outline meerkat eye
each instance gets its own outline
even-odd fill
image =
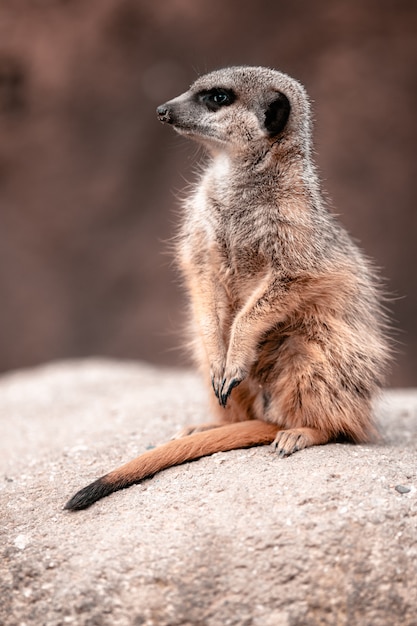
[[[215,88],[210,90],[205,90],[198,93],[197,96],[198,101],[204,104],[210,111],[214,112],[218,110],[222,107],[231,105],[236,100],[236,96],[234,92],[229,89]]]

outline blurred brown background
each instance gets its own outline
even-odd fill
[[[165,243],[175,233],[177,196],[192,177],[198,150],[155,119],[155,106],[185,90],[198,74],[228,64],[262,64],[285,71],[303,81],[315,103],[315,140],[324,186],[343,222],[382,269],[390,291],[399,297],[392,303],[401,351],[389,382],[394,385],[416,385],[417,346],[417,296],[415,272],[417,258],[416,165],[416,45],[417,6],[415,0],[307,0],[242,2],[238,0],[167,0],[163,2],[133,0],[0,0],[0,367],[2,371],[67,357],[104,355],[171,364],[186,362],[180,351],[172,349],[180,344],[185,301]]]

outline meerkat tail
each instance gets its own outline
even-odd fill
[[[279,429],[276,425],[257,420],[250,420],[226,425],[207,431],[192,434],[180,439],[173,440],[146,452],[138,457],[115,470],[103,476],[79,491],[67,502],[64,509],[75,510],[80,510],[88,507],[98,500],[118,490],[128,487],[169,467],[200,458],[217,452],[268,444],[273,442]]]

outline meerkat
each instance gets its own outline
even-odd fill
[[[206,147],[208,162],[186,203],[177,245],[177,256],[190,299],[190,330],[195,358],[206,384],[211,387],[213,422],[184,429],[182,436],[145,453],[79,491],[66,505],[66,509],[83,509],[107,494],[133,484],[165,468],[220,451],[269,443],[281,458],[307,447],[344,438],[353,442],[370,442],[376,435],[371,402],[383,382],[390,351],[378,279],[372,266],[324,203],[312,155],[310,102],[303,86],[288,75],[268,68],[243,66],[221,69],[198,78],[187,92],[157,108],[159,120]]]

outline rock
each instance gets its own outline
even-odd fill
[[[405,494],[410,492],[411,490],[411,488],[403,485],[397,485],[395,488],[396,491],[401,494]]]
[[[102,500],[84,512],[72,513],[61,510],[67,499],[88,482],[168,438],[183,425],[207,420],[206,394],[194,372],[156,368],[129,362],[87,360],[59,363],[6,375],[0,379],[0,538],[0,624],[56,626],[63,624],[118,626],[266,626],[363,625],[378,626],[415,625],[417,598],[416,490],[417,390],[386,391],[376,409],[385,440],[381,445],[358,446],[335,444],[308,449],[285,459],[277,459],[268,447],[233,451],[166,470],[153,478]],[[406,484],[410,491],[402,496],[394,487]]]

